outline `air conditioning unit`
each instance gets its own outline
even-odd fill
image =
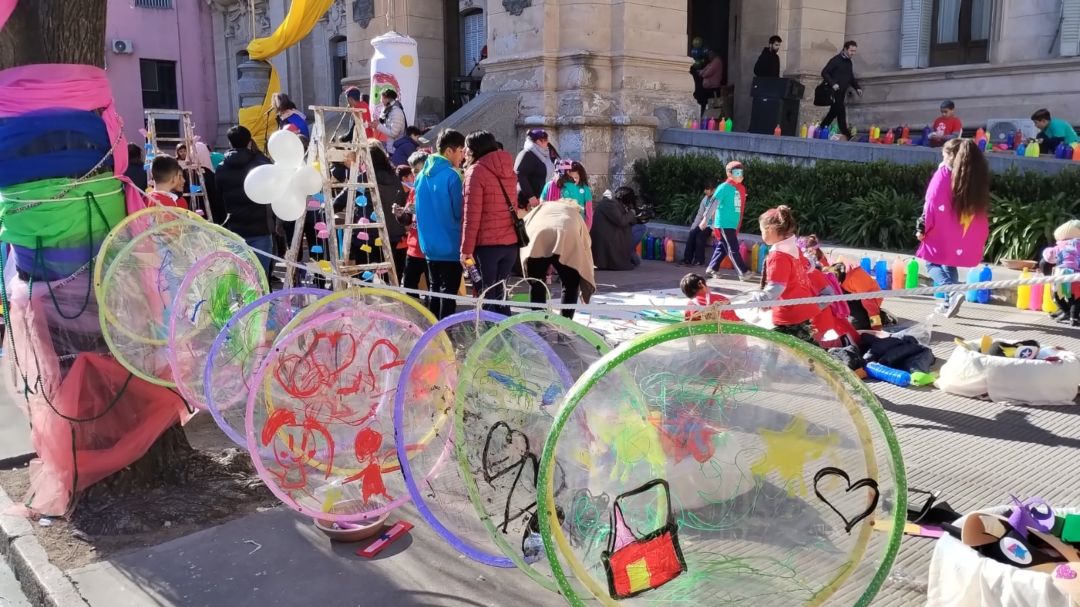
[[[111,49],[114,54],[132,54],[134,51],[134,47],[131,40],[121,39],[114,39],[111,43]]]
[[[1038,130],[1032,120],[1027,118],[1012,118],[1010,119],[991,119],[987,121],[987,136],[990,144],[1006,143],[1006,138],[1020,130],[1024,139],[1032,139],[1037,136]]]

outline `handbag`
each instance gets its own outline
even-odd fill
[[[501,180],[491,169],[485,166],[495,176],[504,197],[513,224],[517,239],[517,246],[521,248],[526,246],[530,243],[530,239],[527,233],[525,222],[519,217]]]
[[[822,107],[830,106],[834,104],[834,94],[835,92],[827,82],[823,81],[815,88],[814,99],[814,105]]]
[[[616,599],[626,599],[660,587],[681,575],[688,569],[678,541],[677,525],[673,513],[669,485],[664,479],[655,479],[638,488],[622,494],[614,500],[608,546],[601,556],[608,581],[610,596]],[[663,487],[667,510],[666,525],[640,538],[636,537],[624,520],[620,500],[652,490],[657,487]]]

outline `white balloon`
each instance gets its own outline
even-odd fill
[[[304,151],[302,142],[296,134],[287,130],[279,130],[270,137],[267,144],[268,151],[277,166],[289,169],[296,169],[302,164]]]
[[[312,195],[322,190],[323,182],[322,176],[314,167],[308,166],[304,166],[295,172],[291,180],[290,188],[307,195]]]
[[[255,168],[249,172],[244,182],[244,192],[253,201],[260,204],[271,204],[276,198],[280,197],[284,189],[289,184],[282,178],[287,176],[280,168],[273,165],[263,165]]]
[[[291,222],[297,220],[303,215],[306,210],[306,196],[293,191],[287,191],[272,204],[272,209],[275,215],[283,221]]]

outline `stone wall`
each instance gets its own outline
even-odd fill
[[[662,130],[656,147],[657,153],[662,155],[703,154],[714,155],[725,162],[733,160],[761,159],[803,166],[811,166],[822,160],[861,162],[885,161],[900,164],[935,164],[941,161],[940,150],[916,146],[885,145],[827,141],[744,133],[724,133],[677,128]],[[995,153],[988,156],[991,171],[1003,172],[1013,169],[1051,174],[1070,168],[1080,167],[1080,163],[1046,158],[1032,158],[1018,157],[1012,154]]]

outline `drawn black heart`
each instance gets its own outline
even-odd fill
[[[876,508],[880,497],[877,481],[870,478],[865,478],[852,483],[848,474],[839,468],[831,467],[825,467],[818,471],[814,478],[814,491],[817,497],[838,515],[845,523],[845,531],[850,534],[851,530],[861,521],[870,516]],[[868,487],[872,493],[872,499],[866,509],[850,520],[822,495],[818,487],[821,480],[830,476],[836,476],[841,478],[848,484],[845,493]]]

